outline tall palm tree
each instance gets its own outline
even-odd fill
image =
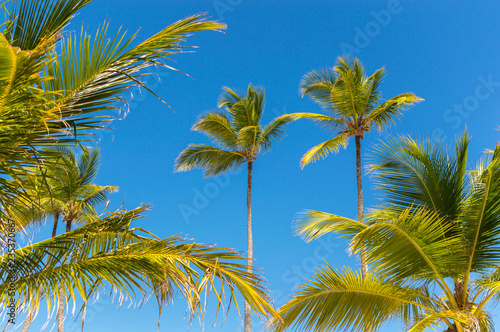
[[[255,159],[262,153],[270,149],[284,134],[284,126],[293,120],[291,117],[285,116],[278,117],[265,126],[261,126],[261,119],[264,111],[265,97],[263,88],[254,88],[250,83],[245,97],[226,87],[219,100],[218,106],[226,111],[213,111],[202,115],[192,129],[207,134],[219,147],[204,145],[191,144],[179,154],[175,164],[175,171],[186,171],[195,168],[205,169],[204,176],[214,176],[239,167],[246,163],[248,171],[247,184],[247,241],[248,273],[253,270],[253,246],[251,198],[253,166]],[[245,307],[245,332],[251,332],[251,313],[250,306],[246,302]]]
[[[424,100],[411,93],[403,93],[384,101],[379,88],[385,76],[385,69],[381,68],[374,72],[371,76],[367,76],[363,67],[357,58],[352,61],[348,58],[339,57],[336,64],[333,68],[317,71],[313,71],[305,75],[301,82],[300,91],[302,95],[310,95],[314,101],[320,104],[330,115],[311,113],[296,113],[291,115],[296,119],[301,118],[307,118],[336,133],[334,137],[311,148],[303,157],[301,161],[301,167],[326,157],[330,152],[338,152],[341,147],[346,147],[351,136],[355,138],[358,219],[362,223],[364,219],[361,156],[361,141],[366,133],[374,127],[381,131],[394,121],[395,117],[401,115],[403,110],[414,103]],[[368,272],[362,258],[363,276]]]
[[[85,317],[85,309],[88,302],[106,287],[111,287],[126,299],[135,300],[137,296],[148,297],[151,290],[157,299],[161,315],[163,305],[168,304],[179,291],[186,300],[190,314],[190,320],[197,314],[204,318],[204,296],[208,296],[209,292],[214,292],[218,308],[225,306],[235,300],[238,291],[257,313],[266,317],[277,316],[265,287],[261,276],[246,271],[245,257],[230,249],[218,248],[208,245],[187,242],[178,235],[162,239],[139,227],[131,227],[131,223],[140,219],[149,207],[145,205],[129,211],[120,210],[90,221],[83,226],[49,239],[28,245],[15,250],[15,259],[9,261],[9,253],[5,246],[1,246],[0,259],[0,303],[5,309],[12,298],[19,308],[26,307],[33,310],[46,302],[48,312],[59,302],[59,296],[65,297],[66,301],[82,299],[82,324]],[[17,277],[15,284],[16,293],[13,299],[9,292],[11,272],[16,271]]]
[[[62,217],[62,221],[66,224],[65,231],[70,232],[74,222],[84,222],[98,218],[95,207],[106,202],[110,193],[117,191],[118,187],[114,186],[100,186],[93,183],[97,175],[100,163],[100,156],[99,149],[90,149],[83,147],[79,159],[71,149],[61,147],[54,150],[59,153],[54,161],[47,163],[43,171],[45,176],[39,176],[43,182],[40,187],[46,186],[43,191],[45,195],[35,195],[40,199],[38,208],[41,216],[53,215],[54,219],[52,237],[56,237],[59,217]],[[59,298],[57,315],[58,325],[58,332],[64,332],[65,302],[62,294]]]
[[[377,147],[371,168],[377,177],[384,205],[370,212],[368,224],[325,213],[310,213],[299,223],[299,232],[308,239],[313,239],[331,231],[350,239],[350,251],[358,255],[364,252],[371,271],[365,279],[349,268],[335,269],[329,266],[321,268],[309,283],[301,286],[292,300],[280,309],[285,324],[275,324],[275,330],[280,331],[290,326],[305,326],[314,331],[350,328],[356,331],[367,329],[378,330],[385,321],[400,320],[412,332],[441,328],[448,332],[474,332],[494,330],[489,310],[499,301],[500,288],[500,144],[479,162],[475,170],[466,172],[469,138],[466,134],[457,140],[454,152],[434,145],[428,140],[420,143],[409,137],[399,137]]]

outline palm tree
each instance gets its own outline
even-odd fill
[[[213,111],[202,115],[192,129],[206,134],[217,143],[219,147],[204,145],[191,144],[179,154],[175,164],[175,171],[186,171],[196,168],[204,169],[204,176],[214,176],[239,167],[246,163],[248,168],[247,189],[247,241],[248,273],[253,270],[253,245],[251,197],[253,165],[258,155],[270,149],[284,134],[284,126],[293,120],[290,116],[282,116],[275,119],[263,127],[260,122],[264,111],[265,97],[263,88],[254,88],[250,83],[248,87],[246,96],[240,95],[230,88],[225,87],[218,103],[218,108],[225,108],[225,111]],[[251,315],[250,306],[246,302],[245,307],[245,332],[251,332]]]
[[[110,286],[126,299],[134,300],[138,294],[148,298],[152,290],[158,302],[161,316],[162,307],[170,301],[177,292],[181,293],[187,302],[191,320],[197,314],[203,318],[205,297],[211,292],[215,294],[218,309],[236,300],[236,292],[239,292],[257,313],[266,317],[278,316],[272,306],[261,276],[246,271],[245,257],[230,249],[218,248],[208,245],[187,242],[178,236],[161,239],[141,228],[131,227],[131,223],[140,219],[149,207],[145,205],[129,211],[121,210],[93,220],[80,227],[52,238],[15,249],[15,259],[9,262],[7,249],[3,246],[0,255],[0,302],[5,309],[12,298],[17,303],[17,307],[37,308],[45,301],[49,313],[61,296],[74,301],[79,297],[83,299],[82,314],[82,325],[84,320],[86,304],[102,290]],[[16,294],[14,298],[9,293],[11,271],[16,271],[17,279],[15,284]]]
[[[364,252],[371,271],[365,279],[349,268],[335,269],[329,266],[321,268],[309,283],[301,286],[292,299],[279,310],[285,323],[275,323],[275,330],[280,331],[289,326],[304,326],[313,331],[319,331],[348,328],[358,331],[366,329],[378,330],[385,321],[398,320],[407,326],[409,331],[414,332],[437,328],[441,328],[448,332],[474,332],[495,330],[488,310],[497,303],[500,290],[500,144],[479,162],[475,170],[466,172],[469,138],[466,134],[456,142],[455,151],[435,146],[428,140],[419,143],[409,137],[397,137],[376,148],[371,170],[376,174],[384,205],[370,212],[368,224],[325,213],[308,213],[299,224],[298,232],[310,240],[332,231],[350,239],[350,251],[357,255]]]
[[[83,30],[79,33],[68,33],[63,30],[78,11],[91,2],[90,0],[21,0],[11,2],[11,8],[0,23],[0,136],[0,193],[0,213],[8,217],[12,201],[19,198],[18,188],[24,186],[23,181],[31,178],[26,167],[38,166],[46,156],[39,148],[54,145],[72,145],[93,133],[88,129],[101,128],[112,119],[108,111],[119,109],[124,100],[121,94],[137,84],[154,93],[140,80],[153,73],[146,71],[154,65],[172,69],[163,61],[191,47],[183,44],[184,39],[196,31],[225,29],[224,24],[206,20],[202,15],[197,15],[175,22],[150,38],[133,46],[136,34],[129,37],[120,30],[114,35],[107,34],[108,24],[104,23],[93,38]],[[6,9],[8,2],[1,2],[0,9]]]
[[[366,133],[374,127],[381,131],[394,121],[395,117],[401,115],[403,110],[414,103],[424,100],[411,93],[403,93],[384,101],[379,88],[385,75],[385,69],[381,68],[374,72],[371,76],[367,77],[364,69],[358,59],[351,61],[347,58],[339,57],[335,67],[319,71],[313,71],[304,76],[301,82],[300,91],[302,95],[309,95],[327,111],[332,115],[309,113],[295,113],[290,115],[295,119],[306,118],[313,120],[323,127],[335,132],[334,137],[310,149],[303,157],[301,161],[301,167],[326,157],[330,152],[338,152],[341,147],[347,147],[349,137],[354,136],[356,149],[356,168],[358,211],[358,221],[363,222],[364,218],[361,161],[361,141]],[[368,272],[362,258],[363,276]]]
[[[27,214],[30,218],[30,222],[50,216],[54,218],[52,237],[56,237],[59,217],[62,217],[62,221],[66,224],[66,232],[70,232],[74,222],[87,222],[99,217],[94,207],[107,201],[109,193],[116,192],[118,188],[114,186],[100,186],[93,183],[97,175],[100,163],[99,149],[89,149],[84,147],[78,159],[73,151],[64,147],[53,149],[56,155],[42,170],[43,174],[38,175],[40,183],[37,187],[41,188],[41,192],[30,195],[39,199],[38,204],[34,205],[34,210]],[[58,332],[64,332],[64,319],[65,303],[61,289],[59,299],[57,315],[58,325]],[[25,324],[27,330],[31,321],[29,316]],[[26,206],[30,204],[21,204],[21,210]]]

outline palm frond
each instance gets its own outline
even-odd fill
[[[196,168],[204,169],[204,175],[209,176],[216,175],[226,171],[240,167],[245,161],[245,157],[237,152],[226,151],[210,146],[202,144],[201,145],[191,144],[187,148],[180,153],[175,163],[175,171],[187,171]]]
[[[312,148],[302,157],[301,162],[301,166],[302,168],[309,163],[314,162],[320,159],[323,159],[331,152],[337,153],[341,147],[346,147],[348,140],[348,136],[345,134],[339,134],[339,135],[316,146]]]
[[[22,50],[32,50],[36,48],[43,39],[49,39],[59,35],[61,31],[70,21],[77,12],[93,0],[40,0],[36,1],[22,0],[20,1],[11,1],[12,6],[7,19],[4,33],[10,42],[14,47],[18,47]]]
[[[376,146],[371,156],[370,172],[374,173],[377,183],[377,188],[381,190],[384,203],[393,206],[399,206],[403,210],[409,207],[425,206],[436,211],[450,220],[456,219],[461,212],[462,207],[461,203],[465,196],[464,189],[466,182],[463,156],[466,156],[469,139],[467,135],[457,142],[457,155],[462,165],[458,169],[455,160],[444,147],[434,146],[430,140],[416,141],[410,137],[404,136],[389,138],[387,143],[381,143]]]
[[[392,98],[386,101],[379,106],[370,111],[367,115],[366,120],[367,124],[374,123],[380,132],[382,130],[390,124],[393,123],[395,118],[401,115],[404,110],[408,109],[408,107],[424,100],[424,99],[418,97],[412,93],[403,93]]]
[[[263,128],[258,142],[256,144],[261,150],[265,151],[270,150],[272,146],[278,142],[285,134],[285,126],[296,119],[287,115],[283,115],[274,119]]]
[[[311,95],[312,99],[317,102],[326,110],[333,110],[332,105],[332,91],[334,87],[337,77],[335,70],[332,68],[325,69],[312,71],[304,76],[301,81],[299,90],[302,96]]]
[[[15,269],[18,273],[16,287],[18,305],[41,298],[37,294],[44,294],[49,312],[58,299],[61,286],[66,302],[77,297],[88,300],[88,294],[96,292],[98,287],[104,287],[107,283],[129,298],[135,299],[137,291],[145,297],[147,289],[155,289],[162,299],[169,299],[177,290],[185,297],[192,317],[198,311],[203,309],[200,303],[204,292],[212,291],[217,294],[219,304],[225,305],[226,296],[232,301],[237,301],[234,290],[238,290],[257,313],[269,317],[277,317],[263,284],[263,280],[260,276],[247,272],[246,259],[230,249],[218,249],[202,244],[184,243],[178,235],[162,240],[152,237],[138,229],[130,228],[130,221],[141,217],[147,205],[134,210],[114,212],[108,217],[59,236],[16,250]],[[9,287],[8,274],[12,267],[7,266],[7,253],[0,257],[0,301],[8,302],[10,294],[5,290]],[[41,305],[32,301],[31,305]]]
[[[446,236],[453,226],[433,211],[424,209],[417,210],[407,209],[394,219],[374,223],[352,238],[350,251],[356,254],[363,254],[366,261],[376,273],[387,276],[388,280],[435,280],[446,294],[449,300],[453,302],[453,295],[444,278],[460,276],[467,260],[467,256],[462,244],[463,242],[460,236]]]
[[[335,233],[343,237],[351,238],[368,227],[368,226],[363,223],[347,218],[323,212],[311,210],[308,210],[298,214],[295,229],[297,234],[303,237],[306,242],[309,242],[329,233]]]
[[[332,131],[338,128],[346,128],[347,124],[343,119],[336,118],[326,115],[314,113],[307,113],[304,112],[300,113],[294,113],[283,116],[291,117],[293,121],[304,118],[312,120],[320,126]]]
[[[426,294],[417,289],[406,286],[386,282],[382,279],[370,274],[363,279],[360,273],[355,272],[348,268],[337,270],[327,266],[317,271],[309,283],[301,285],[298,291],[293,294],[293,298],[278,310],[284,323],[274,322],[273,331],[282,331],[289,327],[296,330],[303,329],[310,331],[327,331],[347,329],[354,331],[378,330],[382,323],[397,319],[407,323],[411,321],[413,317],[423,311],[431,311],[434,301],[426,296]]]
[[[232,148],[236,148],[237,146],[238,139],[237,135],[233,129],[229,120],[224,112],[210,112],[200,117],[197,123],[193,124],[192,130],[200,131],[206,134],[225,147]]]

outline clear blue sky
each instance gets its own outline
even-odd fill
[[[112,196],[112,206],[132,208],[144,202],[153,204],[154,208],[141,222],[142,226],[162,237],[182,233],[198,241],[241,250],[246,250],[245,171],[214,179],[204,179],[200,170],[173,174],[173,165],[177,154],[190,143],[209,143],[202,134],[189,130],[200,113],[214,109],[223,85],[244,90],[249,82],[266,87],[267,104],[264,123],[283,113],[303,111],[320,111],[319,106],[298,93],[299,80],[310,70],[334,65],[337,56],[348,53],[358,56],[370,73],[385,65],[387,76],[381,90],[387,98],[403,92],[413,92],[426,100],[406,113],[389,132],[439,137],[449,142],[467,126],[473,137],[470,159],[473,165],[485,148],[492,148],[500,136],[494,129],[500,125],[500,3],[496,1],[343,1],[155,0],[143,1],[121,0],[95,0],[74,19],[71,29],[79,30],[82,24],[91,34],[105,18],[114,30],[122,25],[130,31],[140,30],[138,40],[143,40],[176,20],[200,12],[205,12],[229,25],[225,33],[205,32],[188,39],[188,44],[201,46],[196,53],[175,56],[177,68],[189,74],[193,79],[174,72],[157,71],[162,82],[150,81],[157,93],[171,105],[173,112],[145,91],[132,91],[135,97],[129,101],[130,112],[126,118],[113,124],[113,131],[101,133],[102,165],[97,183],[103,185],[119,185],[120,191]],[[285,138],[271,151],[257,160],[254,167],[253,214],[256,265],[262,269],[277,305],[282,305],[297,283],[312,275],[313,270],[326,260],[334,267],[358,264],[345,253],[345,243],[333,238],[306,244],[292,233],[292,222],[296,213],[304,209],[316,209],[356,218],[356,191],[353,141],[347,150],[300,170],[299,159],[308,149],[329,137],[327,132],[304,120],[291,125]],[[152,299],[140,309],[102,302],[88,310],[85,330],[94,332],[115,331],[156,331],[158,310]],[[165,307],[160,331],[185,331],[189,324],[185,317],[186,303],[178,296],[172,306]],[[242,331],[240,319],[233,307],[222,328],[222,316],[213,329],[211,311],[206,315],[206,331]],[[365,207],[377,204],[373,182],[365,175]],[[373,132],[364,141],[364,157],[381,136]],[[197,209],[197,215],[186,216],[180,212],[183,205]],[[35,331],[44,321],[45,313],[41,313],[31,330]],[[205,191],[211,196],[194,203],[197,194]],[[195,320],[188,331],[201,331],[199,323]],[[396,325],[382,329],[386,331],[398,331],[402,328]],[[383,10],[391,12],[390,18],[379,14]],[[500,325],[497,309],[496,326]],[[77,331],[76,325],[66,331]]]

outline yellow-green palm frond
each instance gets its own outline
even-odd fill
[[[273,322],[272,331],[284,331],[287,327],[292,330],[329,331],[347,329],[354,331],[378,330],[383,323],[397,319],[407,323],[411,322],[412,318],[422,311],[431,311],[436,303],[421,290],[400,284],[387,282],[379,277],[369,274],[363,280],[361,273],[355,272],[348,268],[338,270],[325,266],[318,270],[309,282],[300,286],[299,290],[294,293],[292,299],[278,310],[283,322]]]
[[[360,61],[356,58],[352,59],[348,57],[338,57],[336,66],[333,68],[338,74],[331,96],[333,105],[338,116],[343,118],[350,117],[356,122],[358,122],[360,116],[365,115],[367,111],[365,107],[366,103],[365,91],[363,89],[366,78],[364,69]]]
[[[291,120],[293,121],[304,118],[312,120],[320,126],[333,131],[338,128],[347,128],[347,123],[343,119],[339,119],[326,115],[314,113],[299,112],[301,113],[295,113],[283,115],[293,119]]]
[[[222,146],[229,148],[237,148],[238,139],[237,135],[232,127],[230,121],[224,112],[210,112],[201,116],[197,123],[193,124],[192,130],[203,132],[220,144]]]
[[[331,152],[337,153],[341,147],[345,148],[348,142],[348,136],[345,134],[339,134],[339,135],[316,146],[312,148],[302,157],[301,162],[301,166],[302,168],[309,163],[314,162],[320,159],[323,159]]]
[[[304,76],[301,81],[299,91],[302,96],[311,95],[312,99],[317,102],[326,110],[334,110],[333,106],[332,93],[337,77],[336,72],[331,68],[326,69],[312,71]]]
[[[416,103],[423,101],[424,99],[421,98],[412,93],[403,93],[388,100],[384,102],[379,106],[374,104],[371,106],[377,106],[370,109],[370,111],[366,117],[366,123],[369,124],[374,123],[380,132],[389,125],[394,123],[395,118],[401,115],[403,111],[407,109]]]
[[[377,273],[388,276],[389,280],[435,280],[447,295],[451,298],[451,292],[444,278],[461,276],[467,261],[467,254],[463,245],[463,239],[460,235],[446,236],[454,226],[431,210],[425,209],[414,210],[408,209],[393,219],[375,222],[352,238],[350,246],[351,253],[362,254],[368,265]]]
[[[287,115],[282,116],[278,117],[273,120],[269,123],[261,130],[261,134],[257,143],[256,144],[262,151],[266,151],[270,149],[275,144],[285,135],[285,126],[296,119]]]
[[[323,212],[311,210],[308,210],[298,214],[295,229],[297,234],[304,238],[307,243],[329,233],[335,233],[343,237],[351,238],[368,227],[366,224],[347,218]]]
[[[204,169],[204,175],[207,176],[216,175],[226,171],[240,167],[245,161],[245,157],[241,154],[237,152],[227,151],[203,144],[202,145],[190,144],[187,148],[180,153],[175,163],[175,171],[187,171],[196,168]]]
[[[203,309],[201,305],[204,292],[214,292],[220,305],[226,305],[226,300],[236,301],[235,290],[239,291],[258,314],[268,317],[277,317],[263,283],[263,279],[258,275],[247,272],[246,259],[237,252],[227,249],[218,249],[204,244],[186,243],[177,235],[162,241],[139,228],[130,228],[131,221],[141,217],[147,206],[129,211],[118,211],[103,219],[50,239],[16,250],[15,269],[18,273],[16,284],[16,300],[18,305],[30,302],[32,306],[39,306],[41,298],[38,294],[43,294],[49,311],[59,299],[59,288],[62,286],[65,302],[79,297],[86,301],[89,294],[94,294],[107,285],[112,286],[126,297],[134,300],[137,293],[146,296],[148,289],[155,289],[157,296],[164,300],[170,299],[176,292],[180,292],[187,300],[191,316]],[[9,286],[8,276],[12,267],[8,267],[7,252],[0,256],[0,300],[8,302],[10,296],[6,290]],[[166,302],[160,301],[160,307]]]
[[[193,32],[205,30],[216,30],[225,28],[224,24],[206,20],[203,15],[194,15],[174,23],[135,47],[129,48],[130,44],[134,41],[136,34],[127,38],[120,30],[110,38],[107,33],[108,27],[107,23],[97,30],[95,37],[91,37],[82,29],[80,36],[70,35],[62,39],[59,59],[49,67],[48,75],[54,77],[45,88],[55,91],[62,91],[63,95],[57,102],[63,106],[63,116],[71,116],[72,121],[84,121],[85,114],[99,111],[117,109],[116,103],[124,99],[119,95],[134,85],[139,85],[159,98],[148,86],[141,82],[142,78],[153,74],[144,70],[152,66],[159,66],[174,69],[163,62],[170,56],[177,54],[190,47],[181,45],[185,38]]]
[[[20,2],[12,1],[12,7],[7,18],[6,27],[4,33],[13,46],[18,47],[22,50],[32,50],[36,48],[43,39],[51,38],[57,36],[61,31],[70,21],[77,12],[93,0],[40,0],[36,1],[22,0]]]
[[[468,179],[465,170],[467,159],[467,154],[470,137],[465,133],[456,143],[454,157],[447,147],[434,145],[429,139],[417,141],[408,136],[389,137],[386,142],[382,142],[374,147],[371,157],[369,169],[375,176],[377,188],[381,190],[383,202],[393,207],[399,207],[403,210],[409,207],[423,206],[436,211],[450,220],[456,220],[464,207],[462,203],[467,196]]]

